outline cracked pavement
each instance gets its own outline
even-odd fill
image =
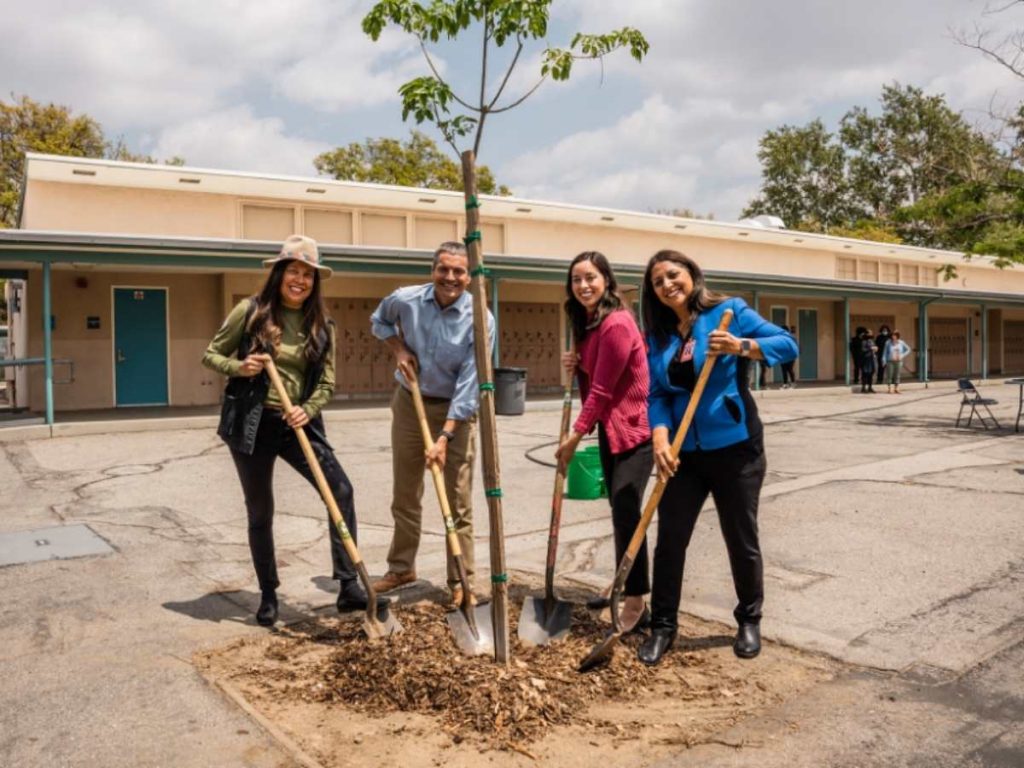
[[[951,383],[909,388],[902,397],[860,396],[838,389],[771,392],[757,396],[766,428],[769,474],[760,510],[767,592],[763,630],[767,639],[838,659],[847,666],[839,678],[738,724],[719,741],[681,753],[671,765],[888,766],[1020,766],[1024,759],[1024,436],[953,428],[958,401]],[[194,651],[262,631],[251,621],[257,598],[248,552],[242,495],[228,453],[212,431],[207,428],[104,433],[0,443],[0,534],[65,524],[86,524],[115,550],[113,555],[0,567],[0,764],[7,766],[289,766],[293,759],[246,716],[204,683],[189,662]],[[527,451],[554,438],[560,402],[531,403],[525,416],[498,418],[509,570],[534,579],[543,572],[553,470],[526,458]],[[325,511],[312,488],[283,464],[275,475],[277,548],[284,620],[334,608]],[[328,412],[328,434],[355,488],[361,551],[372,573],[383,573],[390,532],[389,414],[382,407]],[[607,502],[565,500],[557,577],[597,589],[607,584],[615,571]],[[726,555],[714,514],[703,514],[688,553],[682,610],[730,626],[733,596]],[[428,483],[418,573],[425,583],[444,584],[443,527]],[[475,489],[479,582],[487,581],[487,510],[478,468]],[[1003,397],[995,415],[1011,424],[1015,405]],[[530,452],[538,460],[551,460],[552,446]]]

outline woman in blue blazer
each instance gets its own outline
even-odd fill
[[[759,626],[763,596],[763,568],[756,524],[759,496],[766,469],[762,425],[748,383],[750,361],[759,360],[769,367],[797,358],[798,345],[788,331],[763,319],[741,299],[724,297],[707,289],[702,271],[693,260],[676,251],[664,250],[651,257],[645,273],[642,298],[651,378],[648,413],[657,468],[661,476],[669,478],[658,508],[658,543],[654,554],[651,634],[641,645],[637,654],[644,663],[656,665],[675,640],[686,550],[700,511],[709,494],[713,497],[728,552],[738,602],[734,615],[739,625],[733,651],[741,658],[753,658],[761,651]],[[701,370],[711,356],[718,356],[678,459],[672,459],[671,444]],[[735,312],[729,331],[716,331],[725,309]]]

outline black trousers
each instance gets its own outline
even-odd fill
[[[253,563],[261,591],[275,590],[279,585],[273,536],[274,499],[273,494],[273,468],[278,457],[282,458],[316,488],[316,482],[293,429],[285,422],[280,411],[264,409],[256,437],[254,454],[248,455],[232,449],[232,455],[242,487],[248,516],[248,538]],[[354,541],[358,535],[352,486],[330,447],[307,429],[307,435]],[[357,578],[356,571],[342,544],[340,535],[328,516],[334,580],[346,581]]]
[[[781,364],[783,383],[795,383],[794,361],[789,361],[791,362]]]
[[[678,471],[668,482],[658,508],[658,541],[655,549],[652,603],[652,627],[675,630],[680,602],[686,551],[701,509],[709,494],[713,497],[729,557],[738,604],[733,612],[738,623],[760,623],[763,598],[763,565],[758,536],[757,516],[760,492],[767,468],[762,439],[757,438],[716,450],[681,453]]]
[[[611,504],[617,569],[641,518],[643,497],[653,466],[653,448],[650,440],[618,454],[612,454],[603,425],[599,423],[598,434],[602,468]],[[646,536],[624,585],[624,595],[629,596],[642,596],[650,591],[648,552]]]
[[[873,388],[873,379],[875,371],[873,367],[868,368],[862,368],[862,380],[861,378],[862,391],[865,391],[869,388]]]

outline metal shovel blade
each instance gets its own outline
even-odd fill
[[[616,643],[621,636],[623,632],[612,629],[608,633],[603,640],[596,644],[591,651],[580,663],[578,669],[579,672],[586,672],[603,665],[610,661],[614,653]]]
[[[378,602],[375,613],[370,605],[363,619],[362,626],[369,640],[374,641],[380,640],[392,635],[402,632],[404,628],[390,610],[390,605]]]
[[[467,608],[462,608],[448,614],[447,620],[454,639],[458,648],[463,654],[471,656],[494,653],[494,636],[490,605],[479,605],[470,609],[475,627],[471,624],[464,612]]]
[[[565,638],[568,634],[572,619],[572,603],[560,600],[552,600],[549,611],[545,597],[530,597],[525,598],[518,624],[518,637],[524,645],[543,645]]]

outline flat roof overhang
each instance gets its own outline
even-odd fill
[[[76,265],[161,268],[177,270],[262,270],[262,260],[278,254],[279,242],[199,238],[185,238],[16,230],[0,230],[0,276],[11,276],[42,263]],[[1024,294],[945,289],[936,287],[878,284],[769,274],[706,270],[707,281],[716,289],[746,292],[756,291],[776,295],[796,295],[838,300],[846,298],[910,302],[925,301],[977,305],[1024,307]],[[408,276],[425,276],[424,263],[432,257],[431,250],[347,245],[321,245],[322,261],[336,271],[349,274]],[[494,278],[563,283],[567,260],[544,257],[485,254],[485,262]],[[645,269],[638,264],[614,264],[620,282],[640,284]]]

